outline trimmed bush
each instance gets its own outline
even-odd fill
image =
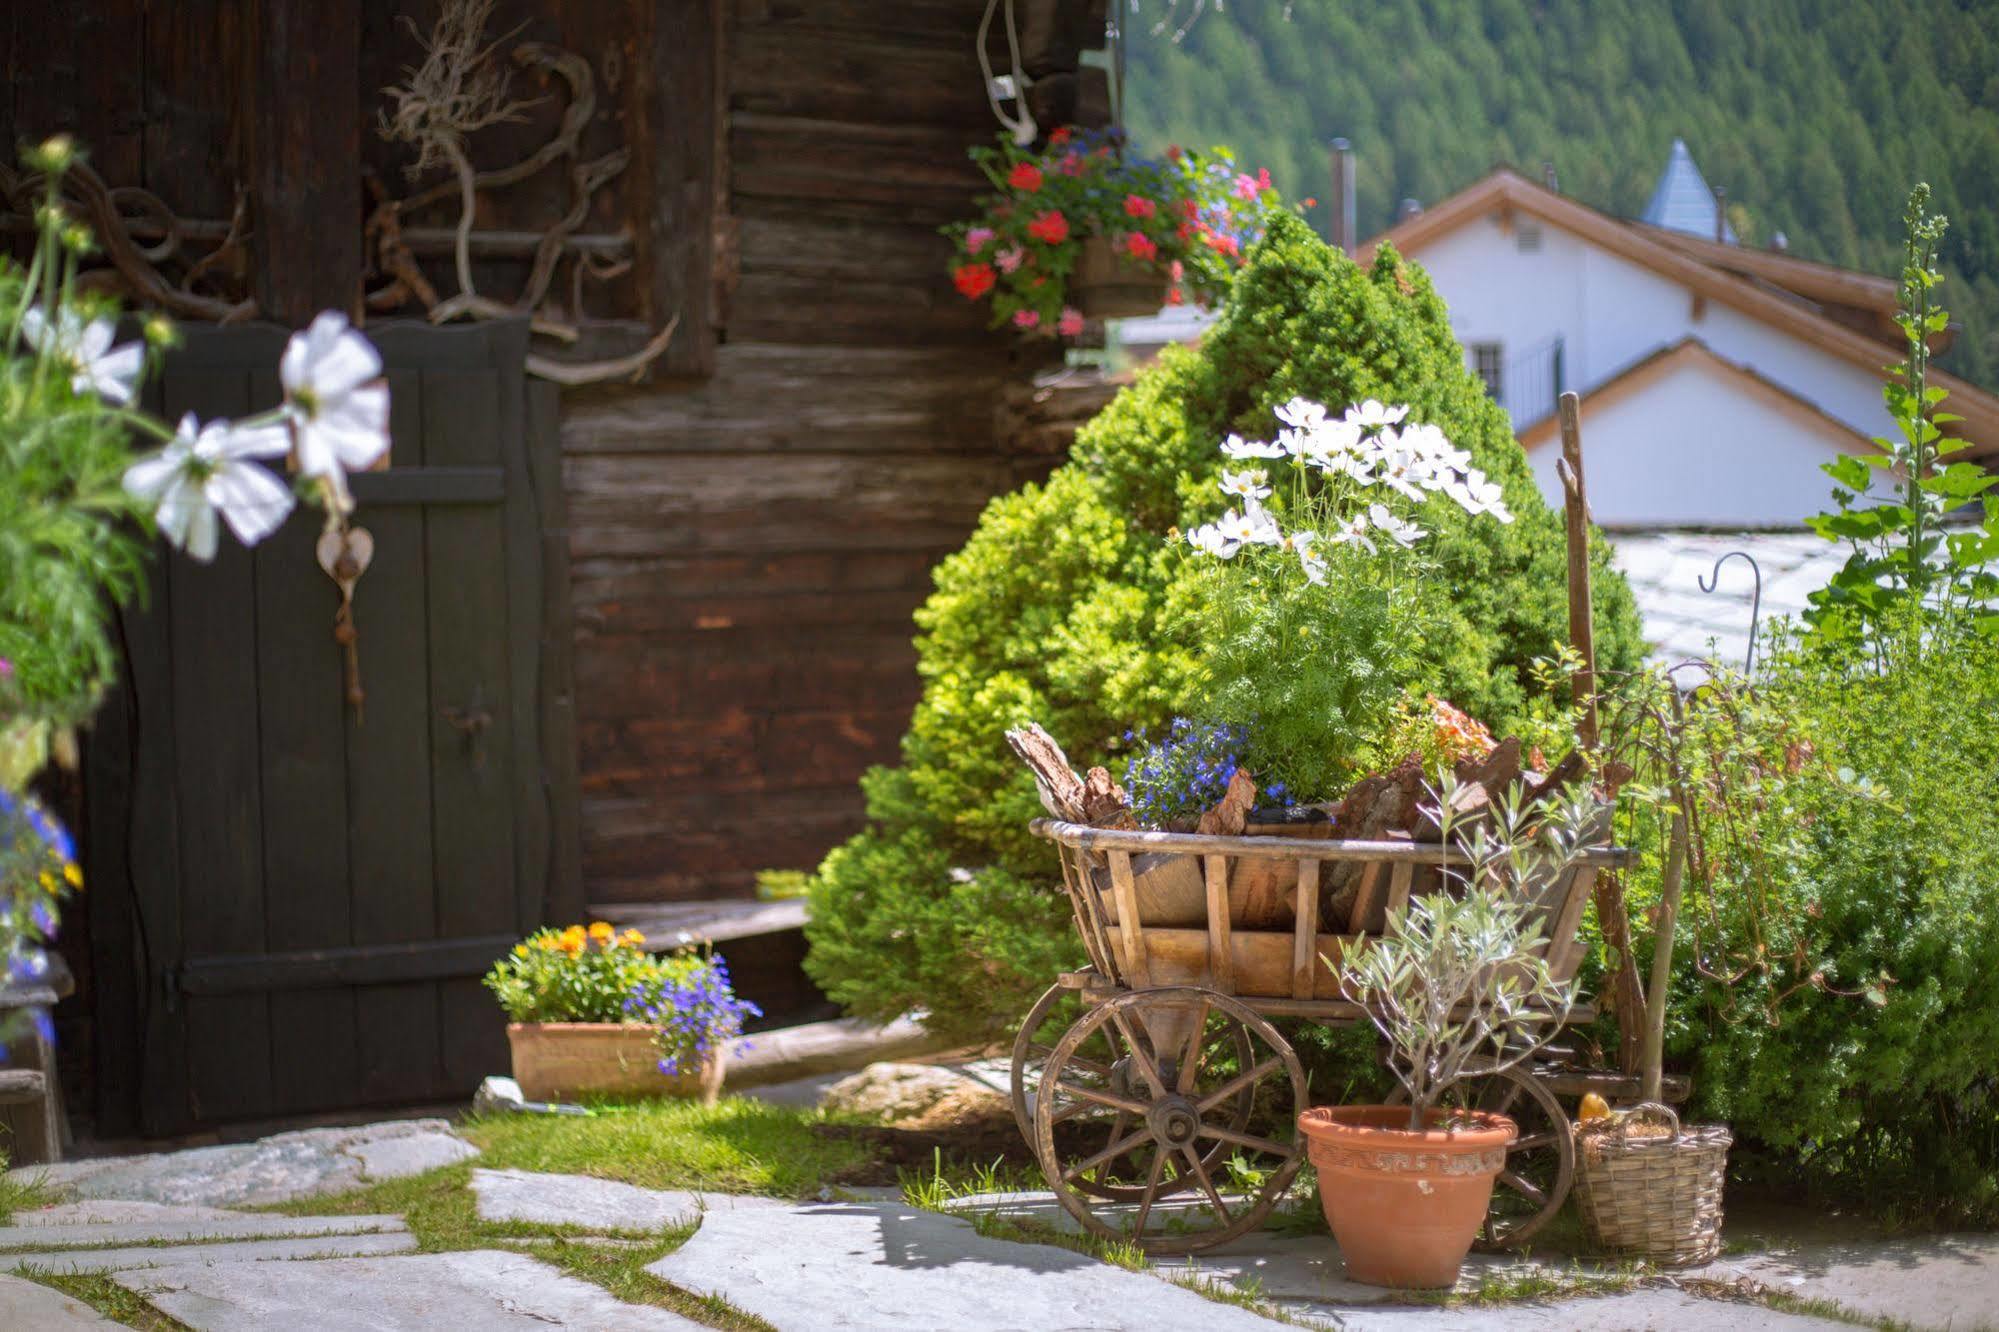
[[[1057,970],[1081,960],[1052,852],[1025,829],[1040,812],[1031,781],[1004,744],[1005,729],[1038,719],[1084,764],[1105,761],[1127,728],[1159,726],[1196,702],[1200,662],[1184,610],[1192,573],[1164,538],[1220,514],[1218,442],[1230,431],[1265,439],[1277,428],[1273,409],[1296,395],[1336,406],[1369,398],[1412,405],[1414,418],[1436,423],[1503,488],[1516,523],[1473,522],[1441,503],[1425,514],[1438,601],[1449,631],[1426,637],[1412,679],[1502,727],[1530,708],[1532,661],[1553,651],[1567,628],[1561,520],[1543,504],[1508,419],[1469,370],[1427,277],[1385,247],[1367,271],[1321,242],[1299,219],[1281,214],[1252,252],[1221,318],[1197,349],[1171,349],[1079,434],[1071,459],[1045,482],[993,500],[966,546],[938,567],[935,592],[916,617],[923,689],[896,769],[875,770],[864,782],[871,826],[828,857],[812,883],[809,971],[837,1002],[876,1019],[922,1007],[940,1032],[973,1040],[1006,1030]],[[1635,665],[1641,650],[1636,608],[1597,546],[1598,656],[1611,669]]]

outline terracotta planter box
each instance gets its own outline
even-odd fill
[[[1120,255],[1105,237],[1093,236],[1085,240],[1070,279],[1071,304],[1086,317],[1099,319],[1156,315],[1165,303],[1169,282],[1157,267]]]
[[[719,1048],[699,1072],[670,1076],[659,1072],[654,1026],[641,1024],[591,1023],[513,1023],[507,1027],[514,1076],[528,1100],[574,1100],[587,1095],[680,1097],[713,1103],[719,1094],[724,1074],[723,1058]]]

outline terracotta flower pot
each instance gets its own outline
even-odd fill
[[[724,1076],[723,1055],[719,1047],[698,1072],[664,1075],[658,1069],[659,1054],[653,1040],[658,1028],[644,1024],[592,1023],[512,1023],[507,1027],[514,1076],[526,1097],[533,1100],[574,1100],[583,1095],[640,1095],[687,1098],[712,1103],[718,1098]]]
[[[1100,319],[1156,315],[1165,304],[1169,281],[1157,266],[1121,255],[1106,237],[1092,236],[1084,240],[1069,282],[1070,303],[1086,317]]]
[[[1468,1126],[1445,1128],[1446,1112],[1433,1112],[1435,1128],[1410,1132],[1406,1106],[1315,1107],[1299,1117],[1299,1130],[1306,1136],[1310,1160],[1318,1173],[1322,1204],[1351,1276],[1360,1282],[1396,1288],[1451,1287],[1487,1212],[1495,1181],[1504,1168],[1508,1147],[1519,1131],[1511,1119],[1484,1112],[1472,1112]]]

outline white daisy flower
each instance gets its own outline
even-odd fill
[[[71,387],[78,395],[93,394],[121,407],[131,403],[144,360],[144,346],[137,342],[114,348],[115,325],[109,318],[94,319],[86,325],[74,311],[64,308],[51,322],[38,307],[31,307],[22,315],[21,334],[36,350],[50,354],[71,372]]]
[[[279,528],[296,503],[291,491],[278,477],[249,459],[282,457],[290,451],[290,437],[282,426],[240,429],[220,420],[201,427],[192,413],[183,416],[174,439],[158,454],[135,463],[124,474],[123,485],[130,494],[155,503],[158,525],[169,541],[200,561],[212,560],[218,546],[218,513],[245,546],[253,545]]]

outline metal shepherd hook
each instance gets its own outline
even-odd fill
[[[1731,558],[1742,558],[1750,567],[1754,579],[1752,601],[1752,611],[1747,651],[1745,657],[1744,676],[1752,674],[1758,639],[1762,582],[1760,567],[1752,556],[1743,550],[1734,550],[1724,554],[1717,559],[1708,578],[1696,577],[1697,584],[1704,593],[1711,594],[1717,589],[1720,569]]]

